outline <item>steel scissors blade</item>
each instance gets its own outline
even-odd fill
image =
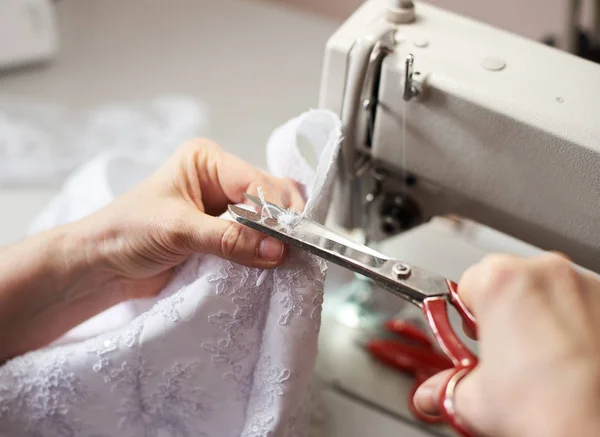
[[[464,426],[456,415],[453,402],[455,385],[477,365],[477,358],[460,339],[454,331],[448,317],[448,305],[455,307],[465,323],[472,331],[476,332],[475,319],[458,295],[457,285],[441,276],[388,257],[343,236],[316,222],[284,208],[246,193],[245,197],[255,206],[256,210],[250,210],[240,206],[229,206],[229,212],[233,219],[242,224],[296,247],[314,254],[343,267],[366,276],[383,288],[420,307],[423,311],[437,343],[452,362],[454,367],[448,378],[440,400],[441,417],[463,436],[468,437],[473,436]]]
[[[428,297],[439,295],[447,295],[449,291],[445,279],[399,261],[390,258],[343,236],[312,220],[297,215],[290,220],[291,225],[281,224],[281,216],[285,216],[293,213],[269,202],[263,202],[259,198],[246,194],[248,200],[261,209],[263,214],[236,206],[230,206],[229,211],[236,221],[296,247],[300,248],[341,266],[368,277],[387,290],[418,305]],[[264,214],[264,206],[269,210]]]

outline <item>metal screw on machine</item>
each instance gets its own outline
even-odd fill
[[[403,98],[406,102],[416,97],[420,94],[420,87],[418,83],[413,80],[413,75],[417,73],[414,72],[414,55],[410,54],[405,58],[404,67],[404,85]]]
[[[398,279],[402,279],[406,278],[410,275],[411,271],[410,266],[404,263],[397,263],[392,267],[392,271],[396,276]]]

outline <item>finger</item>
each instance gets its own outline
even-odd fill
[[[296,212],[303,212],[306,202],[304,197],[302,193],[300,185],[294,181],[290,179],[284,178],[280,179],[282,185],[286,186],[286,190],[290,193],[290,204],[286,207],[290,207]]]
[[[478,263],[467,269],[462,276],[459,282],[458,291],[461,299],[467,307],[476,317],[496,300],[498,292],[506,288],[507,284],[515,280],[521,266],[522,258],[516,256],[505,254],[494,254],[486,257]]]
[[[571,258],[565,254],[561,252],[557,251],[550,251],[547,253],[552,254],[565,259],[566,260],[571,261]]]
[[[305,200],[297,183],[290,179],[284,178],[278,178],[268,175],[266,175],[271,187],[274,188],[277,197],[281,199],[280,205],[284,206],[286,208],[292,208],[294,211],[299,212],[303,211],[305,204]]]
[[[265,200],[274,204],[288,208],[291,204],[291,194],[283,188],[282,184],[277,185],[278,181],[274,180],[276,178],[270,178],[265,174],[261,172],[261,177],[253,182],[247,187],[246,192],[259,197],[259,191],[261,191]]]
[[[445,371],[444,371],[437,374],[427,380],[419,386],[414,395],[413,399],[415,407],[421,412],[428,415],[439,416],[441,413],[439,400],[444,382],[446,381],[449,375],[454,370],[450,369]]]
[[[581,274],[581,278],[589,284],[590,288],[596,288],[600,287],[600,274],[596,273],[583,269],[579,270]],[[561,252],[555,251],[548,251],[547,254],[561,258],[568,261],[575,266],[571,258],[565,254]]]
[[[477,389],[480,377],[477,369],[474,369],[471,373],[464,377],[458,384],[456,388],[454,400],[454,407],[457,413],[459,420],[465,423],[470,427],[474,429],[482,429],[481,422],[485,417],[484,404],[479,398]],[[421,412],[427,415],[438,416],[442,413],[441,408],[441,401],[442,393],[450,376],[455,370],[449,369],[433,376],[423,383],[416,391],[413,398],[415,407]]]
[[[184,146],[176,159],[186,162],[192,161],[195,174],[187,178],[193,183],[199,184],[202,195],[202,200],[207,211],[216,214],[223,212],[230,203],[242,203],[244,193],[257,194],[257,189],[260,185],[265,192],[266,199],[274,203],[291,205],[298,195],[297,187],[283,180],[269,175],[261,171],[239,158],[226,152],[213,142],[206,140],[197,140]]]
[[[258,190],[261,189],[266,201],[288,208],[292,208],[295,212],[300,212],[304,209],[305,201],[301,193],[298,185],[290,179],[282,178],[277,178],[261,172],[261,176],[257,180],[252,182],[248,187],[246,192],[256,196],[258,195]]]
[[[244,266],[262,268],[271,268],[281,264],[287,253],[287,248],[282,242],[235,222],[210,216],[205,214],[198,214],[199,218],[196,223],[191,245],[194,252],[212,254]]]

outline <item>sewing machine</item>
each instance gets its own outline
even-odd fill
[[[564,252],[580,265],[600,273],[600,66],[577,57],[420,2],[404,1],[368,0],[338,30],[327,42],[320,94],[320,106],[334,110],[343,121],[344,137],[340,153],[338,179],[331,211],[332,222],[376,244],[384,253],[459,279],[455,274],[489,252],[503,250],[523,255],[539,253],[533,246]],[[344,302],[332,291],[328,292],[316,372],[334,391],[383,413],[377,420],[381,430],[389,417],[410,425],[400,433],[409,436],[455,435],[445,428],[420,428],[405,407],[412,381],[378,364],[352,342],[357,332],[344,321],[340,308]],[[453,215],[478,223],[473,229],[484,230],[493,242],[480,252],[469,245],[468,240],[428,223],[433,217]],[[509,235],[505,243],[496,231]],[[343,289],[335,282],[328,290]],[[351,420],[345,416],[338,424]]]
[[[334,111],[342,118],[345,138],[341,150],[339,174],[333,209],[337,223],[348,229],[361,229],[370,240],[381,240],[424,223],[434,216],[453,214],[478,222],[544,249],[561,251],[586,268],[600,272],[600,66],[569,54],[419,2],[370,0],[345,22],[327,43],[319,104]]]

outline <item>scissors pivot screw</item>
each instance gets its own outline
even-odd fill
[[[410,275],[411,271],[410,266],[406,264],[402,263],[396,263],[392,268],[392,272],[399,278],[406,278]]]

